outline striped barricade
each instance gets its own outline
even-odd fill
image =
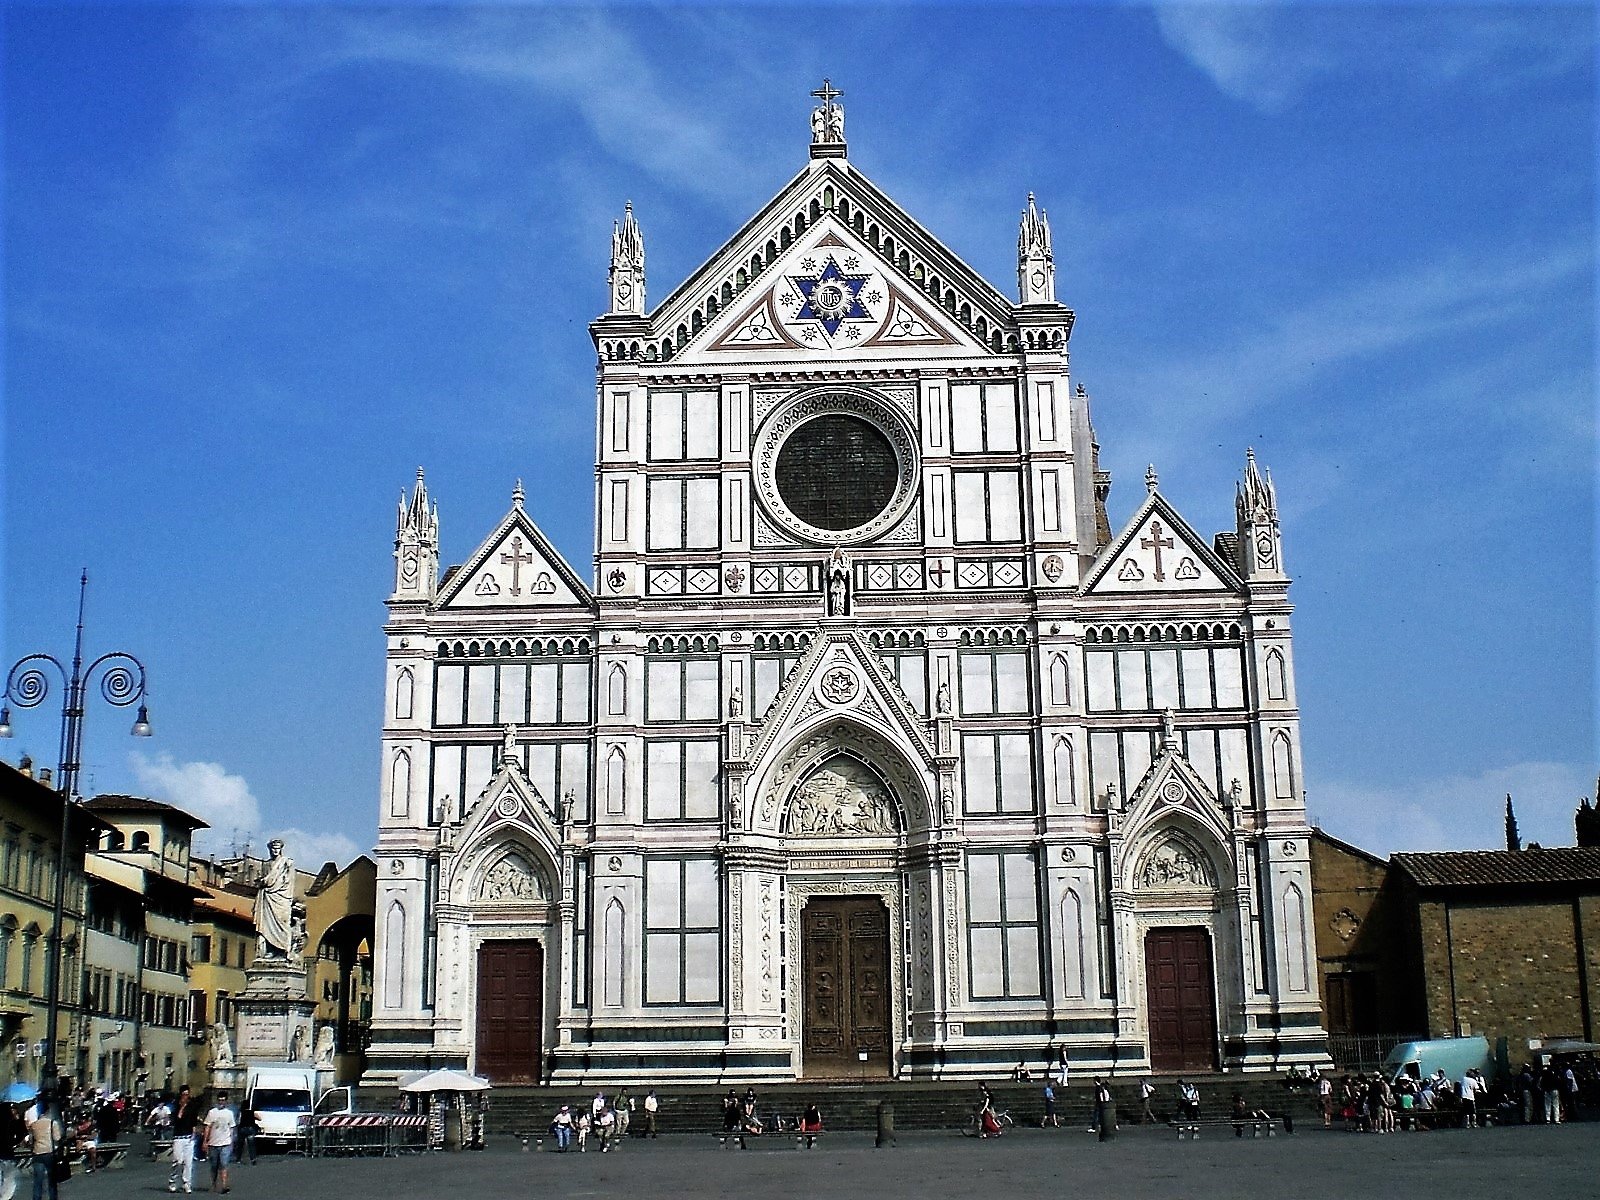
[[[392,1115],[390,1119],[388,1143],[386,1153],[393,1154],[427,1152],[430,1148],[428,1118],[424,1116]]]
[[[393,1120],[400,1119],[388,1114],[335,1114],[316,1117],[313,1133],[312,1153],[319,1156],[360,1155],[385,1155],[390,1150],[390,1125]]]

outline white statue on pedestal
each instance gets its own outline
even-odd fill
[[[323,1025],[317,1036],[315,1054],[315,1064],[319,1067],[334,1067],[334,1060],[337,1048],[335,1031],[332,1025]]]
[[[284,843],[277,838],[269,842],[270,857],[261,880],[254,907],[254,919],[258,934],[257,958],[288,958],[293,948],[294,867],[292,861],[284,855]]]

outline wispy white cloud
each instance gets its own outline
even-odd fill
[[[1580,235],[1543,246],[1502,247],[1489,254],[1451,253],[1333,289],[1261,321],[1235,336],[1218,338],[1196,352],[1151,361],[1130,371],[1128,394],[1148,397],[1147,426],[1135,433],[1158,462],[1251,411],[1269,408],[1294,397],[1331,372],[1463,334],[1492,331],[1516,320],[1548,313],[1558,289],[1583,287],[1594,269],[1593,245]],[[1574,427],[1592,429],[1592,423],[1577,414],[1583,394],[1540,387],[1519,407],[1521,419],[1549,428],[1549,437],[1567,439]],[[1486,396],[1481,377],[1461,394]],[[1496,416],[1507,419],[1506,407],[1496,400]]]
[[[260,853],[270,837],[282,838],[288,854],[303,868],[314,870],[329,859],[345,865],[363,852],[350,837],[341,833],[269,826],[264,823],[259,803],[246,780],[218,763],[201,761],[180,761],[166,753],[151,756],[136,751],[129,757],[135,780],[151,797],[169,803],[206,821],[211,828],[196,832],[195,850],[209,854],[226,853],[248,841]]]
[[[1470,77],[1493,87],[1509,87],[1529,79],[1561,74],[1590,61],[1594,27],[1581,9],[1523,11],[1447,5],[1399,6],[1366,11],[1340,5],[1168,3],[1154,10],[1158,28],[1167,44],[1207,75],[1222,92],[1268,113],[1286,110],[1320,81],[1352,77],[1384,77],[1436,86]],[[1353,19],[1360,10],[1367,19]]]
[[[1352,780],[1323,782],[1307,797],[1312,819],[1332,834],[1374,852],[1504,848],[1504,796],[1511,793],[1522,840],[1547,845],[1571,845],[1574,839],[1573,816],[1581,796],[1593,797],[1594,778],[1590,764],[1554,762],[1523,762],[1485,770],[1477,774],[1379,783]]]

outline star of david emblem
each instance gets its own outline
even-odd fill
[[[810,320],[819,322],[831,338],[845,320],[871,319],[871,315],[858,296],[870,276],[846,274],[830,255],[820,273],[809,277],[788,277],[805,301],[795,316],[795,320]]]

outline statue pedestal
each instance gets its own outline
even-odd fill
[[[258,958],[246,970],[246,989],[234,998],[235,1020],[235,1065],[213,1072],[214,1080],[226,1071],[245,1072],[249,1066],[292,1062],[310,1064],[314,1051],[314,1016],[317,1004],[307,996],[305,967],[301,960]]]

